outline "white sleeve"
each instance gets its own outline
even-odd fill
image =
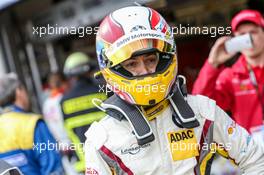
[[[85,147],[85,155],[86,169],[85,174],[88,175],[92,174],[107,175],[111,175],[112,173],[109,167],[100,154],[100,149],[103,145],[106,139],[106,134],[103,128],[96,122],[94,123],[93,123],[89,129],[85,134],[87,139],[86,138]]]
[[[70,140],[68,137],[66,129],[64,127],[64,121],[63,116],[59,102],[59,100],[55,101],[55,100],[47,100],[44,102],[43,109],[43,117],[49,129],[57,141],[63,144],[68,145],[72,142]]]
[[[229,157],[235,161],[245,174],[249,175],[250,174],[254,175],[259,174],[264,174],[264,151],[263,147],[259,143],[255,142],[246,130],[237,124],[219,107],[215,104],[214,119],[213,140],[218,144],[223,145],[228,153]],[[210,100],[213,104],[215,102]]]

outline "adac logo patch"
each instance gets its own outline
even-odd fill
[[[182,130],[175,132],[168,132],[167,135],[169,143],[173,161],[181,160],[197,156],[199,155],[198,150],[199,145],[198,145],[194,131],[194,129],[185,129],[187,130]]]

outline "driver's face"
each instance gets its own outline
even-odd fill
[[[138,56],[132,57],[129,59],[121,63],[121,66],[128,71],[134,76],[138,76],[147,74],[152,73],[156,72],[155,71],[159,60],[157,54],[155,53],[148,53],[150,54],[145,54]]]

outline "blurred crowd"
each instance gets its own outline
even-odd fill
[[[99,120],[106,115],[93,105],[92,100],[95,97],[102,100],[106,99],[105,93],[99,93],[99,88],[98,83],[94,83],[93,76],[95,68],[91,60],[86,54],[79,52],[75,52],[68,56],[66,60],[63,72],[52,72],[48,77],[48,87],[45,91],[46,96],[42,108],[42,116],[32,113],[29,95],[25,87],[18,77],[15,73],[9,73],[0,77],[0,94],[1,116],[0,121],[1,125],[0,129],[1,141],[1,151],[4,152],[0,157],[10,163],[14,166],[19,167],[24,174],[57,174],[82,174],[84,171],[84,159],[83,144],[85,140],[84,134],[87,130],[92,122]]]

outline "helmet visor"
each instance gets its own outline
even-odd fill
[[[111,67],[115,66],[124,61],[130,58],[134,53],[142,50],[146,50],[155,49],[161,52],[174,52],[174,46],[171,44],[163,40],[157,39],[152,39],[146,38],[148,39],[144,39],[136,40],[125,45],[116,51],[111,53],[112,54],[108,53],[105,54],[109,61],[111,62],[110,67]]]
[[[109,69],[111,70],[117,74],[125,78],[129,79],[133,79],[141,77],[149,76],[157,74],[162,73],[166,70],[171,63],[174,57],[174,54],[164,52],[160,52],[156,50],[155,51],[151,50],[150,50],[146,53],[140,55],[145,55],[144,65],[148,67],[148,69],[154,70],[150,73],[143,74],[137,75],[133,75],[133,72],[141,72],[141,66],[137,67],[137,65],[141,65],[134,59],[138,59],[137,58],[133,58],[135,55],[134,53],[132,57],[130,62],[129,58],[125,61]],[[136,57],[137,56],[141,56],[137,54],[139,52],[136,52]],[[128,64],[128,66],[125,65]],[[148,52],[151,51],[153,52]]]

